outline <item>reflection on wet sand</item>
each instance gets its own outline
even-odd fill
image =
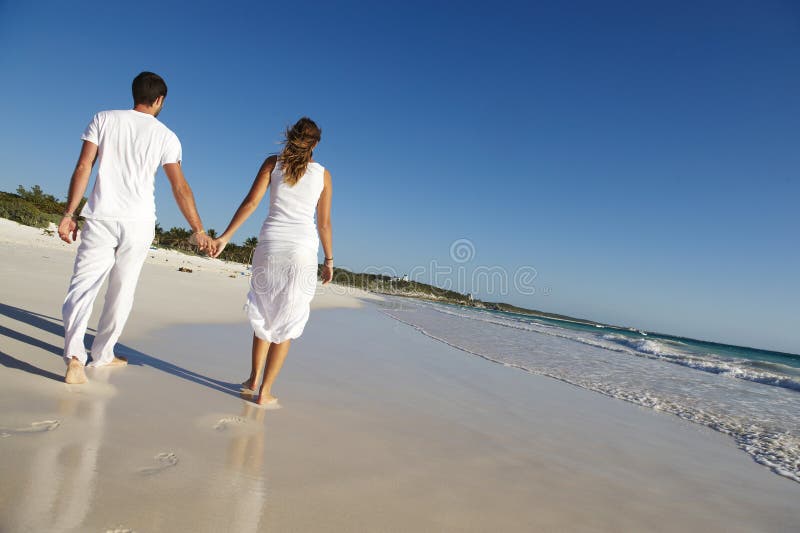
[[[14,420],[5,424],[8,457],[17,457],[19,474],[14,481],[14,491],[8,491],[0,524],[0,531],[103,531],[124,525],[138,531],[167,530],[256,532],[267,528],[266,427],[268,410],[241,399],[240,409],[225,415],[206,415],[196,432],[190,429],[188,433],[165,432],[161,437],[175,453],[159,453],[148,463],[143,448],[117,433],[123,428],[111,415],[114,407],[110,399],[123,400],[108,379],[115,369],[92,369],[88,385],[75,386],[63,385],[52,399],[41,420],[50,419],[49,431],[38,429],[39,425]],[[123,441],[128,452],[135,450],[131,455],[118,448]],[[191,510],[188,514],[175,509]]]
[[[266,431],[265,426],[265,416],[267,411],[249,401],[243,400],[240,418],[244,420],[244,424],[235,427],[227,445],[226,472],[229,481],[223,485],[229,488],[227,507],[227,514],[230,518],[229,531],[246,532],[258,532],[266,497],[265,482],[263,468],[264,464]]]
[[[95,371],[93,375],[93,385],[79,387],[65,386],[65,392],[56,399],[55,411],[61,422],[59,426],[59,438],[37,443],[33,448],[27,480],[19,488],[17,504],[8,508],[12,514],[10,522],[14,525],[13,530],[30,531],[76,531],[86,518],[93,502],[97,483],[98,458],[102,445],[108,400],[115,395],[115,389],[108,383],[109,371]]]
[[[108,401],[116,392],[107,382],[101,385],[99,372],[95,372],[91,383],[99,385],[89,392],[85,386],[73,388],[66,386],[63,395],[56,400],[55,412],[62,421],[58,437],[29,447],[28,469],[6,517],[2,520],[2,531],[17,531],[85,531],[90,524],[113,523],[114,509],[107,507],[111,502],[106,491],[120,490],[118,481],[138,475],[158,479],[155,485],[148,483],[148,492],[137,494],[131,505],[148,511],[133,528],[146,530],[156,524],[173,526],[178,519],[165,507],[154,502],[165,497],[183,499],[172,492],[181,482],[169,476],[162,481],[156,474],[177,464],[177,456],[173,460],[156,457],[155,466],[121,472],[101,471],[99,461],[105,438]],[[260,531],[266,526],[262,522],[267,494],[264,468],[266,443],[265,409],[243,400],[238,416],[224,417],[225,424],[215,428],[216,439],[206,432],[206,444],[217,443],[200,456],[193,458],[193,472],[184,474],[188,489],[183,495],[191,500],[192,515],[180,517],[180,522],[191,531],[234,531],[243,533]],[[221,453],[214,457],[207,454],[215,448]]]

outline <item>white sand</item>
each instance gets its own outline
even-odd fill
[[[89,370],[90,384],[70,387],[62,383],[60,306],[69,280],[75,248],[0,218],[1,286],[0,298],[0,531],[443,531],[796,531],[800,526],[800,486],[757,465],[724,436],[673,417],[473,357],[424,336],[374,310],[370,293],[333,286],[320,287],[306,332],[295,342],[274,391],[284,407],[265,411],[238,397],[233,385],[247,377],[250,334],[241,309],[248,284],[240,266],[156,250],[143,270],[134,311],[117,350],[132,360],[127,369]],[[99,298],[91,325],[95,324],[103,300]],[[192,274],[176,272],[179,265],[194,269]]]

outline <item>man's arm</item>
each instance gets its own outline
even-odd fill
[[[174,197],[182,213],[192,229],[198,245],[201,250],[205,250],[209,248],[211,240],[204,232],[201,220],[197,211],[194,197],[191,188],[186,180],[181,168],[180,163],[168,163],[163,165],[165,173],[171,184]]]
[[[66,211],[59,225],[58,232],[61,239],[68,243],[72,243],[77,237],[78,228],[75,219],[74,214],[79,205],[86,191],[93,167],[96,160],[98,148],[97,145],[89,141],[84,141],[79,158],[71,178],[67,202]]]

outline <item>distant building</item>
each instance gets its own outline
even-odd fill
[[[402,281],[408,282],[409,280],[408,275],[406,274],[404,274],[402,278]]]
[[[473,301],[474,299],[473,295],[471,294],[473,293],[469,293],[467,294],[467,298],[469,301]]]

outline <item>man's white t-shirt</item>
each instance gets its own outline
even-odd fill
[[[141,221],[155,221],[155,176],[159,166],[171,163],[179,163],[182,158],[181,144],[177,136],[152,115],[133,110],[112,110],[97,113],[87,127],[81,138],[98,146],[98,172],[96,181],[87,203],[80,214],[86,218],[102,220]]]

